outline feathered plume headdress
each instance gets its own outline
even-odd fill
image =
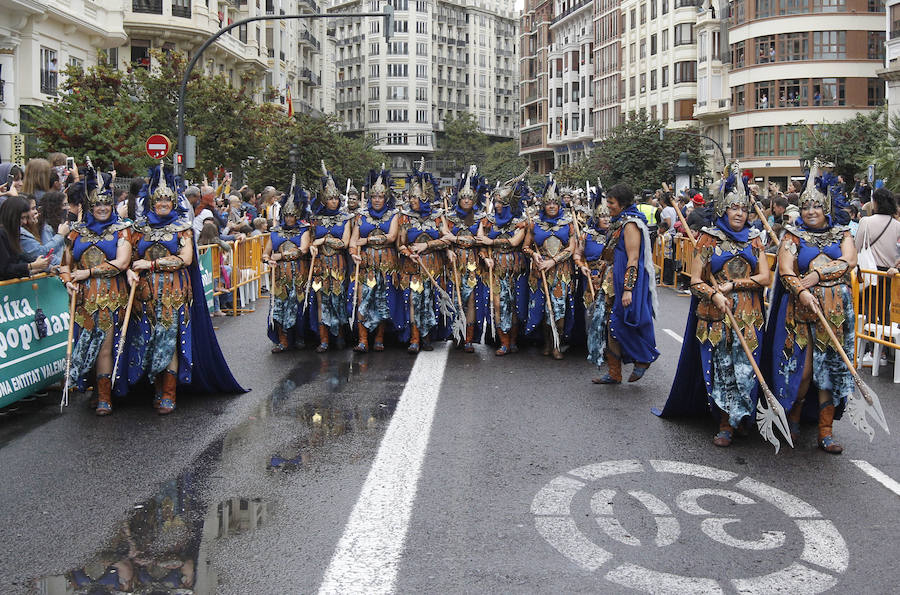
[[[283,221],[285,216],[290,215],[300,219],[306,215],[309,203],[309,193],[300,186],[296,186],[296,174],[293,174],[290,189],[285,195],[282,200],[281,217]]]
[[[521,211],[521,201],[527,193],[527,185],[525,179],[530,170],[530,167],[526,167],[522,174],[507,181],[495,188],[492,194],[492,199],[496,202],[500,202],[504,205],[509,205],[514,212]]]
[[[720,184],[717,191],[714,194],[713,199],[716,217],[721,217],[727,210],[731,206],[739,206],[749,210],[750,206],[750,202],[749,179],[745,179],[741,174],[740,164],[736,161],[725,169],[726,177]]]
[[[822,208],[826,216],[831,213],[831,201],[829,198],[827,185],[820,186],[820,170],[832,165],[817,157],[814,159],[807,176],[807,181],[806,186],[799,199],[799,204],[801,208],[808,203]]]
[[[150,207],[153,208],[159,199],[165,198],[176,203],[175,182],[174,175],[171,170],[167,171],[162,160],[159,165],[150,170],[150,180],[148,190]]]
[[[539,200],[541,206],[551,203],[561,204],[561,200],[558,189],[558,186],[556,182],[553,178],[553,173],[548,174],[548,179],[543,190],[543,193]]]

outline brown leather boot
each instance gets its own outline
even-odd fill
[[[174,411],[176,407],[176,389],[177,379],[176,374],[167,369],[163,374],[162,387],[163,385],[162,399],[157,410],[160,415],[166,415]]]
[[[475,324],[467,324],[466,329],[466,336],[463,351],[467,353],[474,353],[475,350],[473,345],[475,329]]]
[[[500,339],[501,345],[495,352],[495,356],[504,356],[510,352],[510,334],[498,329],[497,330]]]
[[[278,344],[274,346],[271,350],[272,353],[280,353],[286,351],[289,347],[287,334],[279,324],[276,329],[278,340]]]
[[[101,416],[105,416],[111,414],[112,410],[111,401],[111,377],[107,374],[97,375],[97,390],[98,400],[95,411],[96,415]]]
[[[368,330],[362,322],[358,322],[357,325],[359,340],[358,344],[354,347],[353,351],[360,353],[368,353]]]
[[[714,436],[713,444],[719,447],[727,447],[731,445],[734,433],[734,429],[729,422],[729,417],[727,413],[721,412],[719,431],[715,437]]]
[[[563,355],[558,346],[553,346],[552,352],[551,352],[553,359],[558,360],[563,360]],[[563,322],[565,322],[561,320],[555,322],[556,327],[558,336],[560,337],[560,341],[562,340],[563,332]],[[551,342],[552,340],[552,333],[551,335]]]
[[[414,324],[411,324],[411,331],[409,344],[407,352],[411,354],[417,354],[420,350],[420,332],[418,326]]]
[[[316,347],[315,352],[318,353],[322,353],[328,350],[329,344],[329,332],[328,327],[320,323],[318,329],[319,332],[320,344]]]
[[[622,380],[622,376],[621,359],[613,353],[611,349],[606,349],[606,359],[608,371],[604,376],[592,379],[593,384],[620,384]]]
[[[840,454],[843,450],[842,446],[834,440],[832,433],[832,428],[835,410],[834,405],[830,403],[824,405],[820,405],[819,414],[819,426],[818,443],[820,448],[829,453],[834,454]]]
[[[384,350],[385,323],[381,322],[377,327],[375,339],[373,349],[377,352],[385,351]]]

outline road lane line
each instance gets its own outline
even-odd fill
[[[679,343],[683,343],[683,339],[682,336],[668,328],[664,328],[663,331]]]
[[[394,587],[413,505],[449,351],[446,345],[418,355],[389,426],[381,442],[377,455],[324,576],[319,593],[391,593]]]
[[[852,460],[850,461],[865,473],[880,483],[885,487],[896,494],[900,496],[900,484],[895,480],[872,465],[864,460]]]

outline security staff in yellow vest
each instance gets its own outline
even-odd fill
[[[643,190],[636,207],[646,218],[651,241],[651,246],[655,244],[657,234],[659,209],[651,203],[653,193],[649,190]]]

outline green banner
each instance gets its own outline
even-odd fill
[[[61,380],[65,370],[66,345],[69,325],[69,296],[57,277],[44,277],[39,279],[26,279],[10,284],[0,286],[0,407],[5,406]],[[39,335],[35,317],[37,310],[41,310],[45,316],[46,334],[42,339]]]
[[[206,250],[199,258],[199,265],[208,309],[212,312],[214,308],[214,288],[212,254],[210,250]]]

